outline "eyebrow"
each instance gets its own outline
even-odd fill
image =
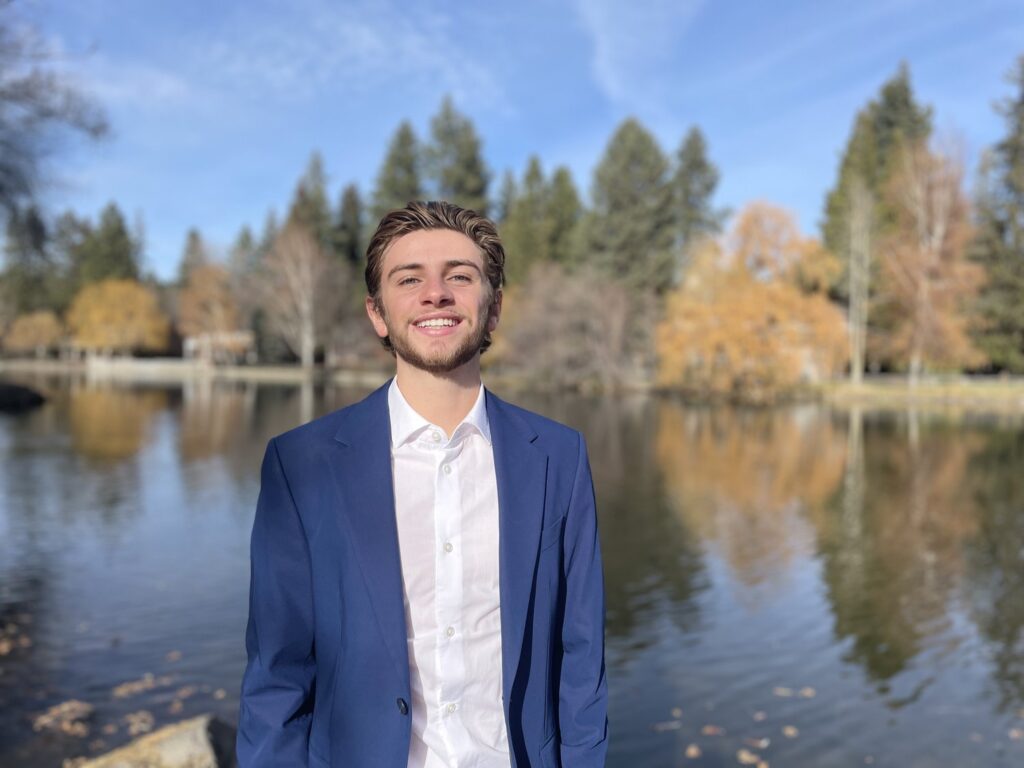
[[[482,276],[481,268],[474,261],[455,259],[445,261],[446,269],[461,267],[468,267],[474,269]],[[423,264],[414,262],[410,263],[397,265],[388,272],[387,277],[389,278],[398,272],[408,270],[410,271],[423,269]]]

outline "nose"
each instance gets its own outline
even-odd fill
[[[421,297],[421,303],[436,306],[446,306],[454,302],[454,298],[450,287],[443,276],[435,276],[425,278],[422,285]]]

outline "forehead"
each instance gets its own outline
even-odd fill
[[[406,234],[396,239],[384,253],[382,263],[385,274],[388,269],[397,264],[445,262],[452,259],[471,260],[483,268],[483,253],[469,237],[460,232],[445,229],[420,230]]]

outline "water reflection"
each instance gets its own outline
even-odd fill
[[[1024,704],[1024,439],[1019,420],[1006,421],[804,407],[766,410],[702,409],[642,396],[618,399],[514,395],[510,399],[581,429],[587,437],[598,500],[605,569],[613,738],[610,765],[677,765],[688,742],[700,743],[705,764],[730,764],[747,739],[775,734],[765,758],[778,765],[859,765],[869,752],[894,764],[1016,766],[1024,745],[1007,739]],[[159,725],[208,710],[235,717],[248,583],[248,543],[262,453],[269,437],[358,399],[364,392],[321,386],[294,387],[199,381],[180,387],[128,387],[61,380],[46,382],[54,397],[42,411],[0,422],[0,627],[23,625],[33,644],[0,656],[0,710],[19,714],[0,723],[0,765],[59,764],[61,758],[86,753],[85,742],[50,743],[30,730],[31,716],[73,697],[97,707],[93,731],[120,723],[108,746],[127,738],[122,718],[145,708]],[[108,692],[149,672],[200,692],[172,711],[169,689],[154,688],[123,701]],[[816,698],[778,698],[777,688],[814,686]],[[650,729],[683,712],[675,731]],[[799,739],[779,737],[782,724],[797,726]],[[715,738],[700,732],[710,722],[725,730]]]

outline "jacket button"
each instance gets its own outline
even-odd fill
[[[408,712],[408,705],[406,701],[402,698],[398,698],[396,703],[399,711],[402,715],[406,715]]]

